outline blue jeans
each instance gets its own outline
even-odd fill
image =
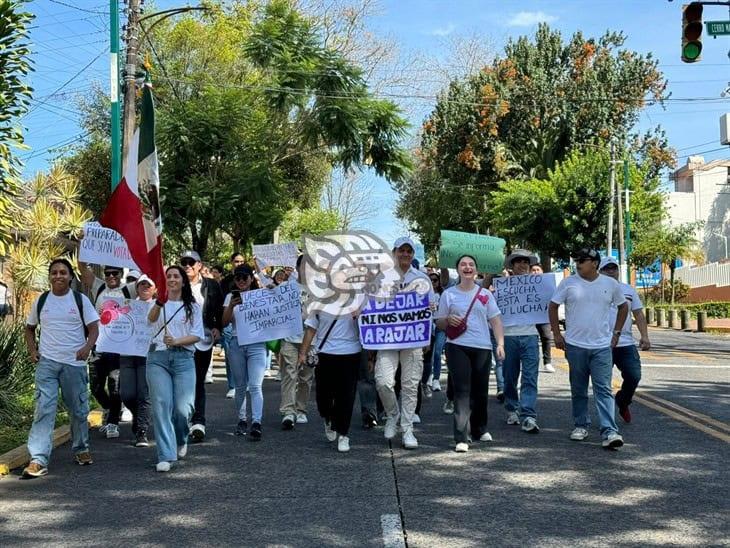
[[[565,355],[569,364],[570,371],[569,375],[571,388],[573,418],[576,427],[588,428],[591,422],[588,410],[588,389],[589,377],[592,383],[594,399],[599,420],[602,438],[606,439],[610,433],[618,432],[614,412],[615,403],[611,387],[612,375],[612,355],[611,348],[590,349],[574,346],[566,343]]]
[[[539,346],[539,335],[526,335],[522,336],[505,336],[505,358],[503,362],[505,407],[508,412],[518,411],[521,421],[529,417],[536,418],[536,404],[538,392]],[[517,386],[521,374],[520,391],[518,397]]]
[[[194,357],[192,352],[183,348],[175,348],[148,353],[147,360],[147,380],[152,406],[155,436],[157,447],[158,461],[177,461],[177,448],[186,445],[189,431],[189,423],[194,410],[196,378]]]
[[[617,405],[620,409],[630,405],[634,394],[641,378],[641,364],[639,354],[635,345],[628,345],[630,346],[616,347],[612,349],[613,362],[621,372],[623,380],[621,388],[616,394],[615,399]]]
[[[495,375],[497,387],[497,392],[504,392],[505,384],[505,380],[503,372],[503,360],[497,360],[494,350],[492,353],[492,362],[494,366]],[[490,329],[490,336],[493,350],[497,347],[496,340],[492,331]]]
[[[70,414],[72,443],[72,449],[75,455],[89,450],[88,414],[89,412],[88,375],[86,367],[73,366],[41,357],[37,365],[35,376],[35,406],[34,417],[28,439],[27,445],[31,460],[44,466],[48,465],[53,446],[52,439],[56,415],[59,387],[64,402]]]
[[[246,399],[247,390],[251,397],[251,404],[252,422],[262,423],[263,399],[262,385],[265,371],[267,367],[265,342],[255,343],[248,345],[239,346],[237,338],[234,333],[229,348],[230,364],[235,390],[235,403],[239,420],[247,420]]]
[[[235,388],[230,368],[230,361],[228,356],[231,340],[234,335],[232,324],[230,324],[222,329],[220,342],[225,354],[226,376],[229,390]]]
[[[431,371],[434,380],[439,380],[440,378],[442,363],[442,357],[446,340],[446,332],[436,328],[434,332],[434,341],[432,353],[432,371]]]

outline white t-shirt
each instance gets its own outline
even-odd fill
[[[454,341],[447,336],[447,341],[461,346],[484,349],[492,349],[489,324],[489,320],[501,314],[496,304],[496,300],[490,291],[477,286],[468,292],[462,290],[457,286],[447,288],[441,296],[438,309],[435,315],[436,319],[444,319],[451,315],[455,315],[464,318],[477,291],[480,292],[467,319],[467,330]]]
[[[619,284],[626,300],[629,304],[630,310],[618,341],[617,346],[620,347],[635,345],[632,333],[632,313],[637,310],[641,310],[643,307],[640,297],[634,287],[625,283],[621,282]],[[612,305],[610,319],[612,328],[615,323],[617,312],[617,307]]]
[[[123,284],[114,289],[106,288],[99,294],[99,289],[105,284],[103,280],[96,277],[91,287],[91,294],[96,310],[100,313],[105,300],[109,298],[126,298],[122,288],[126,287],[128,291],[130,299],[134,299],[137,296],[135,283]]]
[[[522,325],[504,326],[504,336],[527,336],[538,335],[537,329],[534,324],[530,324],[526,325]]]
[[[360,352],[362,348],[360,342],[357,321],[350,316],[337,317],[327,314],[321,313],[310,316],[305,322],[305,326],[311,327],[316,330],[316,334],[315,338],[312,342],[312,346],[322,353],[338,355],[354,354]],[[333,321],[337,320],[330,333],[323,347],[320,349],[321,341],[328,332]]]
[[[203,308],[204,302],[204,298],[202,294],[202,276],[199,281],[195,283],[191,283],[191,290],[193,297],[198,305]]]
[[[626,301],[619,283],[611,277],[600,275],[593,281],[586,280],[576,273],[564,279],[559,285],[551,301],[557,304],[565,304],[565,319],[566,329],[564,337],[567,343],[582,348],[593,349],[610,347],[613,326],[610,322],[612,306],[617,307]]]
[[[153,325],[153,335],[157,333],[152,340],[156,350],[164,350],[168,348],[163,341],[165,334],[165,329],[162,329],[167,318],[168,322],[166,328],[167,332],[174,338],[179,338],[191,335],[197,336],[201,339],[205,338],[201,308],[197,303],[193,303],[192,321],[188,322],[186,318],[186,312],[184,307],[182,301],[170,301],[165,302],[164,315],[162,309],[157,320]],[[185,345],[184,348],[194,353],[195,348],[194,344]]]
[[[85,361],[76,360],[76,352],[86,344],[86,339],[78,307],[72,291],[69,290],[64,296],[56,296],[50,291],[40,314],[40,343],[39,350],[41,356],[61,363],[82,367],[86,365]],[[82,295],[84,322],[88,325],[99,320],[98,314],[87,297]],[[34,326],[39,324],[37,309],[39,298],[34,301],[27,319],[27,325]]]

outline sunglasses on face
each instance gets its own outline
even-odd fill
[[[195,259],[188,258],[186,258],[181,260],[181,265],[184,266],[191,266],[191,267],[195,265],[197,261],[193,260]]]
[[[105,277],[119,277],[120,275],[120,271],[105,271],[104,273]]]
[[[248,275],[236,275],[234,278],[235,281],[244,281],[248,279],[249,279],[250,276]]]

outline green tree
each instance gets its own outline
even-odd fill
[[[280,241],[287,242],[293,241],[299,243],[303,234],[318,235],[322,233],[339,229],[341,224],[341,218],[337,211],[331,210],[323,210],[317,207],[302,209],[295,208],[287,212],[280,227]]]
[[[12,204],[12,196],[18,193],[20,186],[20,162],[15,154],[17,150],[26,148],[23,142],[22,128],[18,123],[19,118],[27,112],[33,91],[23,80],[31,72],[30,51],[27,43],[29,24],[33,18],[31,14],[22,10],[26,0],[0,0],[0,255],[5,255],[15,222],[10,212]]]

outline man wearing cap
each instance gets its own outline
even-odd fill
[[[220,336],[221,323],[223,310],[223,295],[219,284],[213,278],[206,278],[201,275],[202,264],[200,255],[196,251],[188,250],[181,255],[180,263],[188,277],[194,299],[202,309],[203,324],[208,340],[207,342],[201,341],[195,345],[196,349],[194,355],[196,374],[195,407],[190,434],[193,442],[202,442],[205,438],[206,430],[205,407],[206,403],[205,386],[205,379],[212,357],[212,345]]]
[[[384,432],[385,438],[390,440],[396,435],[399,418],[403,433],[402,442],[405,449],[414,449],[418,447],[418,443],[413,433],[413,423],[423,366],[423,346],[397,350],[378,350],[375,367],[375,376],[376,388],[383,404],[387,417]],[[396,240],[393,247],[396,271],[402,279],[396,289],[400,292],[405,289],[414,281],[420,280],[428,291],[430,303],[434,303],[433,289],[429,277],[412,266],[415,250],[414,242],[409,237],[401,237]],[[395,379],[399,364],[401,368],[401,409],[399,413],[397,397],[395,391]]]
[[[557,288],[549,306],[549,316],[556,347],[564,350],[569,364],[572,401],[572,410],[575,427],[570,436],[570,440],[581,441],[587,439],[590,420],[588,408],[588,384],[590,379],[593,386],[593,393],[599,421],[603,448],[616,449],[623,445],[623,439],[618,432],[615,420],[615,404],[611,386],[612,374],[612,349],[617,343],[628,314],[628,305],[619,284],[614,279],[598,274],[600,255],[595,249],[583,248],[574,255],[577,273],[564,279]],[[565,303],[565,337],[561,334],[558,317],[558,306]],[[610,325],[612,307],[618,308],[615,321]]]
[[[537,423],[536,404],[538,392],[539,350],[539,335],[535,324],[530,323],[504,326],[505,347],[505,355],[503,366],[505,406],[508,425],[521,425],[522,431],[529,433],[539,433],[539,427]],[[511,270],[514,276],[528,275],[532,265],[537,264],[539,258],[533,253],[524,249],[516,249],[505,259],[505,269]],[[520,381],[519,396],[517,389],[518,381]]]
[[[615,395],[615,399],[619,414],[626,423],[631,423],[631,413],[629,408],[634,394],[641,378],[641,362],[632,333],[632,325],[631,316],[628,316],[624,324],[617,344],[612,350],[613,362],[621,372],[623,380],[621,388]],[[599,270],[601,274],[608,276],[618,281],[625,298],[628,302],[640,334],[639,347],[645,351],[651,348],[648,332],[647,322],[643,312],[643,306],[638,293],[631,285],[619,281],[619,265],[613,257],[604,257],[601,261]],[[613,315],[617,314],[614,308]]]

